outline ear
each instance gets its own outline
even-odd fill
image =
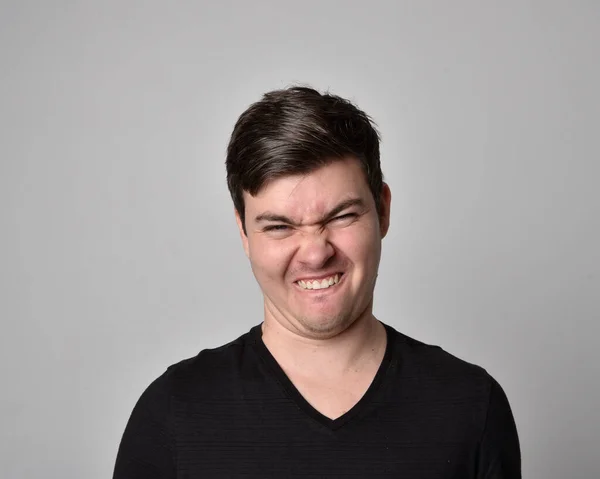
[[[238,212],[236,209],[234,209],[235,213],[235,217],[244,250],[247,257],[249,258],[249,254],[248,239],[246,234],[244,231],[244,229],[242,221]]]
[[[390,220],[391,202],[391,191],[388,184],[384,182],[383,184],[380,201],[380,229],[381,237],[384,238],[388,232]]]

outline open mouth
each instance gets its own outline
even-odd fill
[[[328,289],[333,287],[337,285],[342,279],[343,273],[337,273],[328,277],[320,279],[309,279],[296,281],[296,284],[301,288],[305,290],[317,290]]]

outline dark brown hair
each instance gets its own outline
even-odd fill
[[[255,196],[269,181],[286,176],[309,173],[336,160],[353,156],[360,161],[376,205],[379,210],[383,179],[380,164],[379,135],[370,117],[346,99],[328,93],[322,94],[312,88],[297,86],[265,93],[261,100],[251,105],[239,118],[234,127],[227,150],[226,166],[228,187],[245,232],[245,213],[243,191]]]

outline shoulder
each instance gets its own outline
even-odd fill
[[[471,437],[481,437],[491,415],[507,417],[508,402],[498,382],[482,367],[453,355],[439,346],[425,343],[398,332],[392,329],[393,348],[391,368],[392,374],[390,397],[395,401],[399,400],[410,408],[414,415],[420,414],[428,418],[435,417],[437,421],[445,420],[449,430],[469,430]]]
[[[169,366],[163,374],[153,381],[145,393],[153,396],[168,397],[197,395],[201,392],[214,391],[220,389],[225,385],[232,383],[240,373],[243,365],[251,363],[251,357],[254,353],[251,347],[252,336],[249,332],[228,343],[221,346],[200,351],[196,356],[182,360]]]
[[[424,390],[429,391],[433,394],[441,394],[454,397],[468,397],[484,406],[488,401],[493,388],[497,383],[487,370],[479,365],[469,362],[454,355],[437,345],[428,344],[401,333],[388,326],[394,342],[394,357],[396,361],[396,372],[403,381],[418,385],[421,392]]]

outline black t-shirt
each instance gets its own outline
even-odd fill
[[[454,357],[440,348],[416,341],[386,325],[388,341],[383,361],[369,389],[356,405],[341,417],[331,420],[317,411],[301,396],[263,343],[259,325],[236,340],[220,348],[202,351],[195,357],[173,365],[147,388],[134,408],[121,441],[114,472],[114,479],[286,478],[291,477],[314,478],[499,479],[521,479],[520,448],[514,419],[507,399],[501,387],[484,369]]]

